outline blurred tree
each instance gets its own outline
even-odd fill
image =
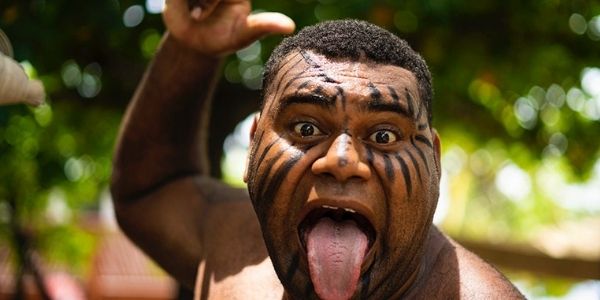
[[[434,79],[434,124],[440,131],[453,180],[450,184],[454,204],[446,224],[449,231],[480,236],[489,228],[496,228],[512,237],[521,235],[537,224],[553,223],[570,215],[543,189],[554,182],[545,174],[560,171],[566,181],[585,181],[591,177],[593,167],[599,158],[600,102],[600,1],[586,0],[505,1],[393,0],[283,0],[277,1],[255,0],[254,9],[279,11],[291,16],[300,28],[323,20],[349,17],[369,20],[398,34],[409,42],[429,63]],[[44,82],[48,95],[48,105],[33,109],[17,106],[0,108],[0,240],[9,236],[9,220],[13,217],[35,233],[38,247],[48,256],[75,264],[90,251],[89,238],[76,225],[79,210],[94,208],[110,177],[110,159],[120,117],[164,31],[159,12],[162,0],[85,1],[62,0],[8,0],[0,2],[0,26],[12,40],[16,57],[30,73]],[[214,108],[211,151],[214,175],[219,176],[223,141],[241,119],[258,108],[261,66],[281,37],[270,37],[229,58],[224,67],[224,75]],[[498,186],[500,171],[529,183],[530,194],[506,195]],[[598,215],[598,210],[576,214]],[[528,201],[509,201],[524,196]],[[15,203],[14,211],[8,208],[11,200]],[[496,222],[489,226],[492,214]]]

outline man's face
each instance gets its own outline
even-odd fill
[[[248,166],[247,180],[249,190],[273,264],[288,293],[305,298],[321,298],[342,299],[354,296],[384,299],[411,281],[416,273],[437,201],[439,186],[439,139],[428,123],[426,109],[419,96],[417,82],[413,74],[404,68],[365,61],[330,60],[319,54],[298,51],[292,53],[284,59],[265,96],[265,106],[255,128]]]

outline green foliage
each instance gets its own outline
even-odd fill
[[[117,125],[119,120],[117,114],[98,108],[91,110],[72,104],[63,103],[54,105],[46,104],[34,109],[29,109],[23,106],[0,107],[0,177],[3,183],[0,187],[0,231],[5,233],[1,238],[11,238],[9,227],[11,217],[15,218],[17,223],[26,230],[35,234],[35,246],[50,257],[74,267],[79,271],[84,271],[84,263],[92,252],[92,236],[82,230],[79,215],[83,210],[96,208],[99,195],[105,188],[110,175],[110,159]],[[14,215],[9,215],[9,204],[12,200],[14,207]]]
[[[584,182],[592,177],[592,168],[599,158],[600,100],[582,86],[583,74],[600,66],[600,3],[596,1],[529,1],[365,0],[255,0],[252,5],[258,10],[283,12],[295,20],[299,28],[323,20],[349,17],[369,20],[400,35],[424,56],[434,77],[434,124],[441,134],[452,204],[444,224],[448,231],[477,238],[494,237],[496,241],[527,237],[540,227],[567,219],[599,215],[598,211],[570,211],[559,204],[551,188],[554,182]],[[135,4],[144,9],[146,1],[9,0],[0,2],[0,26],[10,38],[18,61],[27,61],[31,70],[43,81],[49,96],[49,104],[35,109],[18,106],[0,108],[0,239],[8,238],[9,201],[16,201],[18,221],[39,235],[39,246],[49,257],[74,263],[91,251],[90,236],[83,233],[77,225],[81,210],[95,209],[100,194],[106,191],[113,145],[121,115],[146,65],[153,55],[164,29],[160,15],[146,12],[138,26],[126,27],[123,20],[125,12]],[[235,124],[234,116],[243,115],[257,107],[255,88],[259,87],[261,66],[281,37],[269,37],[226,61],[224,70],[227,98],[215,108],[226,107],[226,115],[215,117],[222,122],[214,135],[223,138]],[[515,165],[530,179],[530,193],[516,200],[504,194],[497,184],[499,171]],[[72,214],[70,218],[58,217],[62,201]],[[234,107],[245,107],[245,113],[233,112]]]

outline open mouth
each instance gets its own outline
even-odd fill
[[[376,238],[376,233],[372,224],[364,215],[351,208],[341,208],[333,206],[321,205],[308,212],[298,227],[298,233],[303,247],[306,253],[310,277],[316,292],[322,300],[343,300],[350,299],[355,293],[358,287],[361,270],[366,261],[367,256]]]
[[[339,223],[350,220],[355,222],[357,226],[368,238],[368,248],[370,250],[376,238],[376,232],[372,224],[366,217],[354,210],[349,208],[343,208],[327,205],[323,205],[311,210],[304,218],[298,227],[298,232],[302,245],[305,250],[307,249],[307,237],[310,232],[321,219],[328,218]]]

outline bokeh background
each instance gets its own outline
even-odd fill
[[[257,11],[280,11],[292,17],[300,28],[326,19],[361,18],[391,30],[407,40],[427,60],[434,78],[434,124],[441,136],[443,149],[442,193],[435,221],[444,231],[501,269],[529,299],[600,299],[600,37],[600,0],[542,0],[538,1],[390,0],[257,0],[252,3]],[[86,1],[64,0],[1,0],[0,5],[0,27],[12,41],[15,56],[29,76],[43,81],[48,96],[47,103],[34,109],[23,105],[0,107],[0,298],[43,297],[64,293],[56,299],[79,298],[103,299],[184,298],[188,296],[123,238],[113,222],[108,187],[114,143],[123,112],[164,31],[160,14],[163,4],[161,0]],[[240,186],[248,122],[239,123],[258,108],[263,64],[281,37],[268,37],[227,58],[214,107],[210,153],[213,175]]]

